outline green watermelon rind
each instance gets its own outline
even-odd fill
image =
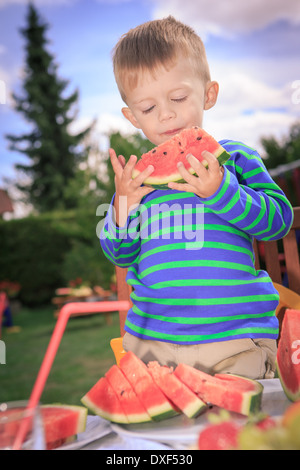
[[[263,392],[264,388],[262,384],[256,380],[245,377],[235,374],[225,374],[232,378],[242,379],[249,383],[253,385],[253,389],[248,392],[244,391],[242,392],[243,396],[242,404],[240,409],[240,413],[247,416],[258,413],[261,409],[261,405]],[[216,378],[217,377],[224,374],[216,374]]]
[[[283,374],[281,373],[280,368],[278,361],[276,361],[276,368],[278,375],[278,377],[282,386],[284,392],[286,396],[291,402],[295,402],[299,400],[300,400],[300,389],[295,393],[291,392],[291,391],[286,384],[284,380]]]
[[[143,411],[138,412],[134,412],[128,409],[128,405],[125,409],[123,402],[124,396],[124,392],[128,387],[132,389],[132,394],[135,394],[135,403],[140,401],[135,392],[133,388],[124,375],[119,367],[114,364],[105,375],[112,388],[115,392],[123,408],[129,422],[130,423],[140,423],[152,421],[151,417],[147,412],[145,407]],[[117,386],[111,376],[115,370],[119,371],[121,375],[121,379],[119,376],[116,378],[117,382]],[[140,404],[142,407],[143,405],[141,402]],[[120,393],[121,389],[123,391]]]
[[[96,415],[101,417],[108,421],[109,421],[120,424],[129,424],[129,422],[126,415],[125,414],[117,413],[114,414],[107,412],[103,409],[96,405],[85,395],[82,399],[81,397],[81,402],[91,411]]]

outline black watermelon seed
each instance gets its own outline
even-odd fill
[[[163,152],[164,155],[167,155],[167,152]]]
[[[196,140],[201,140],[203,138],[200,136],[196,138],[198,139]]]
[[[156,149],[152,150],[152,153],[155,153],[156,151]]]
[[[181,142],[179,142],[177,143],[181,146],[182,145]]]
[[[184,151],[181,151],[180,154],[184,154]]]

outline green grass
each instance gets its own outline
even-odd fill
[[[71,318],[68,322],[40,400],[42,404],[59,403],[81,405],[80,399],[115,362],[114,356],[110,346],[110,339],[120,335],[118,313],[111,313],[112,325],[107,325],[104,314],[99,314],[83,317]],[[53,315],[54,308],[50,306],[34,310],[24,309],[14,316],[14,323],[22,328],[19,333],[7,333],[4,327],[1,340],[5,343],[6,353],[6,364],[0,364],[0,401],[29,399],[29,397],[55,326],[56,320]]]

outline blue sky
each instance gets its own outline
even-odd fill
[[[297,89],[300,78],[300,9],[299,0],[253,0],[249,2],[238,0],[137,0],[35,0],[34,3],[42,17],[49,25],[47,36],[50,42],[49,47],[59,67],[58,72],[61,77],[70,80],[69,91],[79,89],[78,116],[74,129],[79,129],[97,117],[97,125],[94,137],[105,150],[103,135],[111,129],[119,129],[124,132],[130,132],[131,128],[123,119],[120,109],[123,105],[114,82],[111,64],[111,51],[118,38],[129,29],[143,22],[170,14],[193,27],[204,40],[211,69],[212,78],[220,82],[220,93],[217,105],[205,115],[204,128],[218,139],[227,138],[238,139],[261,150],[260,137],[273,135],[279,138],[287,134],[291,124],[300,119],[300,106]],[[5,83],[6,99],[4,104],[0,86],[0,186],[4,185],[3,177],[16,178],[14,164],[26,162],[26,157],[8,150],[8,141],[3,137],[5,133],[19,134],[28,128],[22,117],[13,110],[11,96],[12,92],[20,93],[21,80],[24,63],[24,41],[18,30],[24,26],[27,7],[27,0],[0,0],[0,84]]]

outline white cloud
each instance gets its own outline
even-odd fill
[[[286,20],[295,24],[300,24],[300,15],[299,0],[253,0],[249,1],[233,0],[185,0],[183,5],[182,0],[153,0],[155,4],[154,17],[159,18],[164,17],[171,14],[180,20],[194,27],[201,36],[205,39],[206,35],[212,34],[223,36],[230,36],[241,33],[245,33],[265,27],[279,20]]]
[[[212,110],[206,112],[204,116],[204,128],[217,139],[233,139],[241,141],[262,152],[261,138],[273,136],[279,139],[288,134],[291,126],[300,116],[300,106],[293,104],[292,95],[294,90],[292,87],[292,82],[288,82],[281,86],[276,87],[268,84],[251,75],[240,72],[224,74],[224,68],[220,83],[220,91],[218,100],[215,106]]]

